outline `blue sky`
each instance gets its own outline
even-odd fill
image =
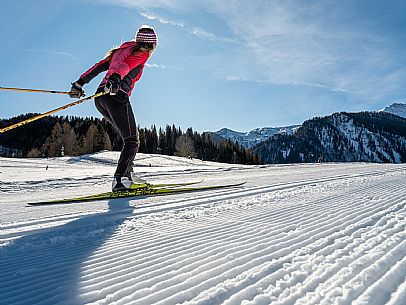
[[[0,51],[1,57],[0,86],[63,90],[69,90],[71,82],[101,58],[110,48],[133,38],[136,30],[140,25],[147,24],[155,27],[159,38],[159,46],[149,61],[142,78],[136,85],[131,98],[137,121],[143,127],[171,124],[200,131],[213,131],[226,127],[239,131],[246,131],[260,127],[272,127],[300,124],[307,119],[340,111],[378,110],[394,102],[406,102],[406,2],[399,0],[344,0],[288,1],[258,0],[254,1],[172,0],[68,0],[3,0],[0,15]],[[29,112],[44,112],[73,101],[65,96],[30,93],[19,93],[0,91],[0,118],[6,118]],[[94,116],[100,117],[91,101],[62,111],[60,115]],[[86,94],[92,94],[101,80],[101,75],[85,87]]]

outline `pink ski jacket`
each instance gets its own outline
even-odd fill
[[[145,63],[149,57],[149,52],[137,52],[133,54],[132,51],[136,45],[136,41],[129,41],[122,44],[117,51],[115,51],[111,59],[111,62],[106,58],[97,63],[84,73],[82,74],[77,82],[82,86],[90,81],[99,74],[104,71],[108,71],[99,86],[98,91],[102,91],[107,80],[113,73],[119,74],[121,78],[120,90],[125,92],[129,96],[131,95],[134,85],[141,77]]]

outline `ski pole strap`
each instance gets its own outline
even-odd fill
[[[0,128],[0,133],[2,133],[28,123],[39,119],[50,115],[55,113],[73,106],[84,102],[91,99],[98,97],[102,95],[107,94],[106,92],[101,92],[85,98],[83,98],[68,104],[55,109],[47,112],[28,119],[20,122],[1,129]]]
[[[16,91],[21,92],[32,92],[45,93],[62,94],[68,94],[71,92],[63,91],[50,90],[34,89],[19,88],[5,87],[0,87],[0,90]]]

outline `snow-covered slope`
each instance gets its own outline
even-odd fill
[[[301,125],[293,125],[295,126],[281,127],[270,127],[258,128],[248,132],[238,132],[225,128],[213,133],[218,136],[224,139],[228,139],[238,143],[243,146],[249,148],[253,147],[255,145],[268,139],[272,136],[276,134],[293,134]]]
[[[263,162],[270,163],[316,162],[320,157],[329,162],[356,162],[360,161],[371,162],[383,162],[400,163],[406,161],[406,119],[384,112],[343,113],[312,119],[304,122],[302,127],[298,129],[294,136],[276,136],[256,146],[255,151]]]
[[[353,120],[344,115],[334,117],[334,124],[342,137],[345,137],[348,146],[354,147],[354,153],[359,155],[359,160],[362,160],[361,153],[368,155],[371,159],[363,159],[366,161],[378,162],[389,161],[396,163],[401,163],[401,155],[396,151],[396,146],[392,144],[385,134],[377,133],[369,130],[363,126],[359,126],[355,125]],[[320,142],[327,148],[333,149],[334,147],[330,140],[325,140]],[[398,139],[399,146],[406,146],[406,138],[399,136]],[[321,137],[328,138],[326,134],[322,134]],[[389,147],[389,150],[384,148]]]
[[[406,118],[406,104],[402,103],[394,103],[387,107],[386,107],[383,109],[381,111],[390,113],[401,117]]]
[[[0,215],[1,223],[0,248],[1,304],[211,304],[336,304],[403,305],[406,297],[406,164],[337,163],[272,166],[246,166],[221,164],[171,157],[138,154],[136,161],[137,169],[141,176],[152,181],[187,181],[203,178],[206,185],[247,180],[247,185],[239,188],[166,196],[35,207],[27,207],[26,202],[53,198],[83,195],[108,190],[118,153],[106,152],[82,157],[51,159],[0,159]]]

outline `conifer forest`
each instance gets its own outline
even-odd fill
[[[63,117],[50,116],[12,130],[0,135],[0,155],[5,156],[28,157],[33,158],[67,156],[74,156],[92,153],[103,150],[121,151],[123,143],[120,136],[106,120],[95,118],[86,118],[69,116]],[[189,127],[185,132],[174,125],[168,125],[164,128],[153,125],[149,128],[139,128],[140,142],[139,152],[156,154],[173,155],[200,159],[206,161],[211,161],[240,164],[259,164],[258,158],[253,152],[229,140],[212,142],[210,133],[198,133]],[[0,128],[25,120],[36,114],[26,114],[9,119],[0,120]]]

